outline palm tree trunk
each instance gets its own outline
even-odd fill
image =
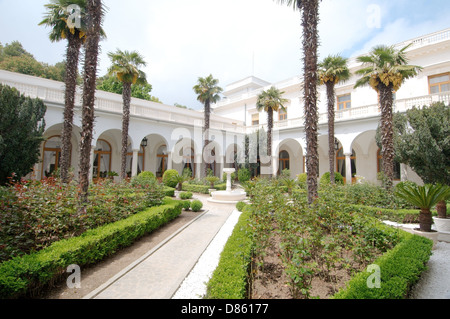
[[[79,55],[82,43],[82,41],[77,34],[73,35],[69,34],[68,39],[68,43],[66,57],[65,94],[65,99],[64,122],[61,137],[61,142],[62,144],[60,165],[61,179],[63,183],[69,183],[69,178],[68,174],[70,166],[70,156],[72,147],[71,140],[74,113],[76,90],[78,71]]]
[[[131,91],[131,83],[123,82],[123,109],[122,132],[122,140],[121,163],[121,178],[124,179],[127,177],[126,172],[126,161],[128,149],[128,135],[129,127],[130,113]]]
[[[393,137],[394,136],[393,125],[393,92],[392,85],[386,87],[384,84],[380,84],[379,87],[380,97],[381,119],[381,135],[383,170],[386,179],[384,187],[388,190],[392,190],[393,185],[394,173],[394,161],[395,153]]]
[[[273,122],[273,110],[270,106],[267,111],[268,115],[268,123],[267,142],[267,153],[269,160],[269,165],[270,169],[269,178],[271,178],[273,174],[272,165],[272,142]]]
[[[210,102],[208,99],[206,102],[205,100],[204,121],[204,126],[203,130],[204,140],[204,144],[203,155],[209,144],[209,139],[210,119]],[[205,162],[204,171],[205,178],[208,174],[208,163]],[[205,161],[205,159],[203,156],[203,160]]]
[[[433,223],[431,211],[428,209],[422,209],[421,208],[419,217],[420,231],[427,232],[431,232],[432,223]]]
[[[80,154],[79,175],[80,191],[79,196],[80,204],[83,205],[88,202],[89,176],[90,168],[90,158],[92,145],[94,122],[94,108],[96,88],[97,66],[102,15],[102,0],[87,0],[87,9],[88,21],[85,57],[84,70],[83,104],[82,111],[82,129],[80,145]]]
[[[317,67],[318,59],[317,55],[318,41],[319,2],[319,0],[302,0],[303,12],[302,23],[303,33],[304,69],[304,92],[305,114],[305,126],[307,145],[307,157],[306,161],[307,171],[308,197],[308,202],[311,204],[318,196],[318,176],[319,172],[318,139],[317,133],[318,129],[317,98]]]
[[[334,146],[335,148],[335,136],[334,132],[335,114],[335,99],[334,82],[329,81],[325,83],[327,88],[328,110],[328,124],[329,142],[328,140],[329,148],[329,158],[330,176],[330,180],[331,184],[335,184],[335,155],[336,157]]]

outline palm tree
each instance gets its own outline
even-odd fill
[[[394,175],[394,158],[395,154],[393,138],[393,94],[398,91],[406,79],[416,76],[422,68],[418,66],[408,65],[408,60],[405,52],[410,45],[408,45],[398,51],[392,46],[379,45],[373,48],[370,54],[366,56],[361,56],[356,59],[363,64],[363,68],[355,72],[363,77],[355,83],[355,88],[368,84],[378,93],[381,112],[381,122],[380,126],[381,130],[383,170],[386,178],[385,186],[387,190],[392,190]]]
[[[334,56],[330,55],[323,60],[319,65],[319,76],[320,84],[324,84],[327,90],[328,110],[329,153],[330,176],[330,180],[333,185],[335,182],[335,151],[334,147],[335,143],[334,127],[335,117],[335,85],[341,82],[347,81],[350,78],[351,74],[347,66],[347,59],[338,55]]]
[[[432,217],[431,210],[436,204],[450,196],[450,187],[445,185],[437,185],[427,184],[423,186],[412,185],[405,183],[401,183],[396,186],[396,195],[411,203],[411,204],[420,208],[420,217],[419,215],[420,230],[426,232],[431,232],[431,226],[433,222]]]
[[[114,53],[110,52],[108,55],[112,62],[112,64],[108,71],[109,75],[116,76],[123,85],[123,94],[122,92],[123,101],[122,139],[121,164],[121,171],[120,175],[122,179],[126,179],[126,161],[128,145],[128,137],[130,113],[131,92],[133,84],[147,84],[145,73],[138,68],[146,66],[146,63],[141,55],[135,51],[131,52],[118,50]]]
[[[207,78],[198,78],[198,83],[192,88],[197,95],[197,100],[204,104],[204,125],[203,129],[204,139],[204,150],[208,146],[209,142],[210,117],[211,111],[211,103],[217,103],[220,99],[220,93],[224,90],[218,86],[219,81],[216,78],[215,80],[211,74]],[[205,165],[204,172],[206,177],[208,174],[208,165]]]
[[[90,161],[92,146],[94,122],[94,106],[96,89],[97,67],[99,48],[99,43],[101,35],[101,28],[104,11],[102,0],[87,0],[87,27],[85,49],[84,76],[83,96],[82,107],[82,128],[80,145],[79,179],[80,189],[79,198],[81,206],[88,202],[89,179],[90,165]]]
[[[70,165],[71,139],[74,111],[80,49],[82,45],[86,40],[85,18],[86,0],[52,0],[51,3],[45,5],[47,12],[45,18],[39,25],[45,25],[52,28],[49,38],[53,42],[57,42],[66,39],[68,41],[66,54],[65,97],[64,122],[61,137],[62,144],[60,166],[61,178],[64,183],[68,183],[68,173]],[[83,22],[79,27],[68,24],[69,16],[75,13],[67,8],[73,4],[78,5],[81,10],[79,20]]]
[[[317,102],[317,71],[318,57],[317,53],[318,43],[319,2],[319,0],[277,0],[280,4],[292,5],[294,9],[302,11],[303,42],[304,66],[304,80],[305,128],[307,144],[307,157],[306,161],[307,173],[308,195],[308,202],[311,204],[318,196],[318,183],[319,167],[318,144],[318,125]]]
[[[272,168],[272,142],[273,120],[273,111],[278,112],[280,109],[286,111],[284,104],[288,102],[288,100],[281,97],[286,92],[281,92],[276,88],[272,86],[271,88],[265,91],[258,95],[257,100],[256,107],[259,112],[263,111],[267,112],[268,133],[267,134],[267,153],[270,159],[271,166]]]
[[[47,11],[43,21],[38,24],[43,25],[53,28],[48,36],[52,42],[58,42],[65,39],[68,41],[66,52],[65,97],[64,122],[61,137],[62,144],[60,166],[61,178],[64,183],[68,183],[68,172],[70,167],[71,137],[72,132],[78,69],[80,51],[82,46],[86,40],[86,0],[51,0],[51,3],[45,5]],[[74,17],[79,23],[68,22]],[[105,32],[101,30],[102,37],[105,37]],[[77,6],[78,12],[75,10],[73,5]]]

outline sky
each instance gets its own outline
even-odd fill
[[[165,104],[172,105],[176,103],[195,109],[201,109],[202,105],[197,100],[193,88],[199,77],[205,77],[211,74],[216,78],[223,89],[229,84],[252,75],[271,83],[279,82],[302,75],[302,53],[300,13],[285,5],[281,5],[275,0],[127,0],[103,0],[108,9],[103,24],[108,38],[101,42],[98,76],[105,75],[110,64],[107,53],[118,49],[139,52],[148,64],[143,70],[147,75],[147,80],[153,87],[151,94],[157,97]],[[394,44],[450,27],[450,0],[321,0],[319,32],[320,39],[319,60],[330,54],[340,54],[346,57],[351,57],[369,52],[372,47],[379,44]],[[45,11],[44,5],[51,0],[0,0],[0,43],[5,44],[18,40],[38,61],[54,64],[65,59],[66,42],[52,43],[48,37],[50,29],[37,24],[43,19]]]

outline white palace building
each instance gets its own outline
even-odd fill
[[[306,147],[301,77],[296,77],[277,83],[269,83],[254,76],[250,76],[227,86],[223,93],[224,99],[212,107],[211,122],[211,143],[204,159],[202,142],[203,112],[136,99],[132,99],[129,135],[128,174],[133,177],[142,171],[150,171],[160,177],[166,169],[176,169],[181,173],[186,166],[192,169],[194,177],[201,177],[206,162],[217,176],[222,176],[223,169],[234,165],[235,154],[242,154],[245,135],[266,127],[266,113],[256,111],[257,94],[273,86],[285,92],[284,98],[288,99],[287,112],[281,112],[274,115],[273,154],[273,173],[278,174],[282,169],[289,168],[292,178],[305,171],[305,157]],[[336,112],[335,135],[337,139],[336,152],[336,170],[346,178],[346,183],[350,183],[358,177],[373,183],[378,183],[377,174],[380,170],[380,153],[375,141],[375,133],[380,120],[377,94],[370,86],[353,89],[358,76],[354,74],[349,81],[336,86]],[[407,80],[395,96],[395,112],[404,112],[414,106],[429,105],[433,102],[442,101],[450,104],[450,28],[397,44],[396,49],[412,43],[407,52],[410,64],[422,66],[423,70],[417,77]],[[53,172],[59,165],[64,103],[64,83],[0,70],[0,83],[14,87],[26,95],[42,99],[47,104],[45,141],[41,149],[41,162],[35,165],[31,178],[41,179]],[[95,125],[91,159],[91,179],[106,177],[108,172],[120,172],[122,105],[122,96],[98,90],[96,94]],[[319,142],[320,176],[328,171],[328,143],[326,94],[324,86],[319,86]],[[76,177],[79,160],[79,144],[81,128],[81,88],[78,89],[72,143],[71,163]],[[422,181],[407,165],[397,164],[396,180]],[[348,61],[352,74],[362,66],[353,58]]]

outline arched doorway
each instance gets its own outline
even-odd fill
[[[96,148],[94,152],[93,175],[93,179],[104,178],[108,177],[108,174],[111,170],[112,148],[109,142],[105,140],[99,139],[97,142]]]
[[[162,145],[158,148],[157,153],[157,164],[156,177],[162,177],[164,173],[167,169],[168,165],[168,158],[167,147],[166,145]]]
[[[339,172],[344,178],[344,183],[346,183],[346,157],[344,154],[342,146],[338,151],[336,157],[337,172]],[[352,183],[356,182],[356,178],[354,177],[356,174],[356,154],[353,148],[352,150],[352,154],[350,158],[351,160],[351,169]]]
[[[58,134],[57,136],[53,136],[47,139],[44,144],[43,149],[42,173],[42,178],[46,177],[50,177],[60,166],[61,150],[61,138]]]
[[[127,177],[132,177],[133,154],[133,150],[131,144],[129,144],[128,147],[127,152],[126,167],[126,171]],[[137,174],[139,174],[143,171],[145,170],[144,157],[145,159],[145,149],[141,144],[138,156]]]
[[[191,177],[195,177],[196,175],[195,154],[194,149],[191,147],[187,147],[183,149],[183,167],[182,174],[184,175],[188,175],[187,171],[188,172],[190,172],[189,176]]]

